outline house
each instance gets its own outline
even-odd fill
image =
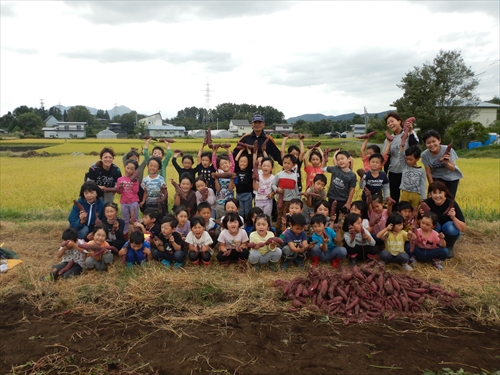
[[[476,107],[478,110],[477,114],[470,119],[474,121],[480,122],[483,126],[487,127],[493,122],[497,119],[497,112],[500,107],[500,105],[484,102],[479,102]]]
[[[126,131],[122,130],[122,124],[120,123],[109,123],[107,129],[114,133],[115,133],[117,138],[127,138],[128,134]]]
[[[112,131],[108,129],[106,129],[96,134],[96,138],[101,139],[115,139],[117,138],[117,134]]]
[[[86,122],[58,122],[55,126],[42,128],[45,138],[86,138]]]
[[[293,133],[293,124],[276,124],[274,130],[275,133],[284,134],[288,134]]]
[[[248,120],[244,120],[232,119],[229,124],[229,129],[228,127],[229,132],[230,132],[239,136],[249,133],[252,131],[252,124],[249,123]]]
[[[361,135],[366,133],[366,124],[353,124],[355,125],[351,125],[351,130],[353,134],[354,137]]]
[[[141,119],[137,122],[142,123],[143,123],[147,126],[153,125],[160,126],[164,123],[163,122],[160,111],[158,113],[151,115]]]
[[[184,126],[176,126],[169,124],[165,124],[161,125],[151,125],[147,126],[147,132],[149,136],[156,137],[182,137],[186,135],[186,130]]]
[[[51,115],[47,117],[44,122],[47,127],[52,127],[56,125],[59,121],[52,115]]]

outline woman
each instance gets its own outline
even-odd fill
[[[120,169],[113,162],[115,154],[112,148],[104,147],[100,153],[100,160],[91,167],[86,175],[86,181],[89,180],[93,181],[105,192],[103,197],[104,203],[109,203],[113,202],[114,195],[116,192],[116,185],[117,181],[122,175]]]
[[[463,175],[454,162],[458,159],[456,152],[452,149],[446,152],[447,147],[441,145],[441,138],[438,132],[434,130],[428,130],[422,137],[427,149],[422,154],[422,162],[425,167],[428,183],[430,184],[436,181],[442,181],[446,186],[450,194],[455,199],[459,182]]]
[[[405,160],[400,158],[399,155],[401,144],[401,138],[403,134],[403,122],[400,116],[394,112],[388,112],[384,118],[385,121],[388,127],[393,134],[393,139],[390,145],[390,158],[388,164],[388,174],[390,189],[390,194],[391,198],[398,202],[400,197],[400,188],[402,177],[402,173],[405,162]],[[404,147],[405,150],[410,146],[418,144],[418,140],[413,132],[413,123],[409,122],[407,125],[409,128],[409,135],[406,140]],[[385,149],[388,141],[386,140],[384,143],[383,149]]]

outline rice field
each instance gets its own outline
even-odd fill
[[[0,218],[21,219],[64,219],[72,208],[72,200],[77,198],[85,173],[92,164],[98,160],[98,156],[89,156],[90,151],[99,152],[104,146],[111,146],[117,154],[114,162],[122,168],[121,157],[133,147],[141,148],[143,141],[132,139],[108,140],[51,140],[29,139],[27,140],[1,141],[0,146],[12,145],[51,145],[36,151],[45,151],[54,156],[30,158],[10,157],[4,152],[0,159]],[[465,176],[459,186],[457,199],[467,218],[482,220],[500,220],[500,164],[498,159],[477,158],[475,159],[459,159],[457,164]],[[195,158],[202,139],[184,139],[171,145],[173,149],[178,148],[193,154]],[[343,141],[342,148],[359,150],[359,145],[353,141]],[[168,178],[179,178],[171,163],[166,170]],[[327,139],[324,144],[339,147],[341,140]],[[355,158],[355,169],[362,167],[361,159]],[[174,196],[174,188],[168,184],[170,198]],[[359,199],[361,192],[357,189],[355,197]],[[82,153],[86,155],[76,156],[72,153]],[[275,172],[279,171],[280,166],[275,166]],[[114,200],[119,202],[119,195]],[[312,143],[311,139],[305,143]],[[173,197],[170,201],[171,206]]]

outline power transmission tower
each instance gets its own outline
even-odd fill
[[[42,111],[44,108],[44,99],[40,99],[40,103]]]
[[[213,92],[213,90],[210,90],[208,78],[207,77],[206,89],[204,90],[205,92],[205,109],[203,115],[203,128],[206,130],[212,121],[212,119],[210,107],[210,92]]]

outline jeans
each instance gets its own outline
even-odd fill
[[[387,263],[397,263],[401,265],[406,264],[409,262],[409,256],[406,252],[402,252],[396,255],[392,255],[389,251],[384,250],[380,252],[380,260],[381,260]]]
[[[78,263],[74,262],[71,268],[65,272],[61,275],[59,275],[59,271],[60,271],[65,267],[67,266],[69,262],[63,262],[52,266],[51,276],[52,276],[54,280],[56,280],[60,277],[64,279],[81,274],[83,271],[83,269]]]
[[[442,225],[438,223],[435,230],[438,232],[443,232],[445,236],[445,239],[448,250],[453,248],[456,241],[460,238],[461,234],[461,233],[456,227],[452,221],[447,221]]]
[[[90,231],[88,226],[84,226],[82,229],[78,230],[78,238],[81,239],[87,240],[86,238]]]
[[[400,198],[400,187],[402,179],[402,173],[398,173],[390,172],[389,171],[388,176],[390,188],[390,194],[391,198],[395,200],[397,202],[399,202]]]
[[[282,249],[282,257],[287,260],[294,260],[298,258],[298,257],[305,258],[306,254],[305,252],[301,253],[297,253],[292,251],[288,245],[285,245]]]
[[[107,264],[111,264],[113,262],[114,258],[113,254],[112,252],[108,252],[103,254],[101,259],[102,260],[98,261],[91,257],[86,258],[85,263],[86,268],[88,269],[92,269],[94,268],[99,271],[103,271],[107,270]]]
[[[355,247],[350,247],[346,244],[346,248],[348,255],[349,253],[349,257],[361,259],[365,260],[368,259],[372,259],[376,258],[376,257],[379,252],[378,248],[375,246],[363,245],[355,245]]]
[[[186,253],[182,250],[171,252],[164,251],[162,252],[155,248],[152,252],[153,259],[159,261],[163,260],[163,259],[167,260],[171,262],[184,263],[184,261],[186,257]]]
[[[124,233],[128,233],[130,220],[131,213],[133,209],[133,211],[136,219],[138,219],[139,206],[138,202],[133,202],[135,203],[125,204],[121,204],[122,216],[123,219],[125,223],[124,229]]]
[[[335,258],[343,259],[347,256],[347,252],[346,248],[337,246],[331,249],[329,249],[325,252],[322,251],[319,245],[315,245],[313,249],[309,252],[310,257],[318,256],[320,257],[320,261],[324,262],[331,261]]]
[[[240,202],[239,215],[246,219],[246,216],[251,208],[252,208],[252,202],[253,196],[251,192],[247,192],[245,193],[239,193],[237,194],[237,198]]]
[[[265,254],[261,254],[260,251],[256,250],[250,250],[248,260],[250,264],[266,264],[271,261],[271,262],[275,263],[279,261],[282,255],[282,251],[278,246],[275,250],[271,251],[269,251]]]
[[[190,261],[193,262],[200,260],[204,262],[209,262],[211,259],[211,255],[210,251],[201,252],[189,251],[188,256]]]
[[[143,249],[136,251],[132,249],[129,248],[126,255],[126,263],[130,263],[139,264],[139,265],[143,262],[147,262],[147,255],[145,255]]]
[[[224,256],[223,252],[219,250],[219,251],[217,255],[217,260],[222,263],[228,261],[226,262],[235,261],[245,261],[248,259],[249,253],[248,249],[243,249],[242,253],[235,250],[237,249],[232,249],[230,254],[228,256]]]
[[[414,256],[418,261],[423,262],[431,262],[434,260],[446,260],[448,255],[448,248],[423,249],[415,246],[413,253],[409,253],[409,244],[405,244],[405,250],[410,256]]]

